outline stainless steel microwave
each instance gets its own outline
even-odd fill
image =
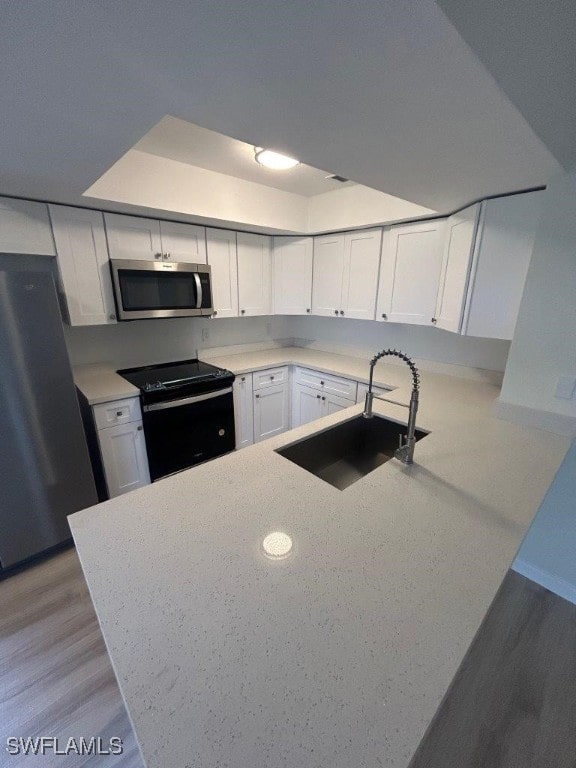
[[[213,313],[211,282],[211,269],[210,265],[176,262],[114,259],[110,261],[118,320],[202,316],[207,316]]]

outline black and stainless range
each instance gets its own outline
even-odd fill
[[[183,361],[119,370],[118,374],[140,389],[144,431],[151,476],[153,481],[229,452],[235,448],[235,436],[232,386],[235,376],[230,372],[195,359]]]

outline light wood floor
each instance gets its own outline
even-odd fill
[[[75,551],[71,549],[0,583],[0,768],[143,768],[131,726],[119,693]],[[576,607],[511,571],[506,579],[409,768],[576,768]],[[4,749],[6,736],[56,736],[65,741],[71,736],[100,736],[107,742],[112,735],[122,738],[125,750],[122,756],[9,757]]]
[[[509,572],[409,768],[576,768],[576,607],[514,572]]]
[[[0,766],[8,768],[32,767],[79,768],[142,768],[143,764],[115,679],[75,550],[71,549],[0,582]],[[107,745],[110,736],[118,736],[123,740],[124,752],[119,756],[54,756],[9,756],[5,749],[7,736],[42,736],[58,736],[65,744],[70,737],[102,737]]]

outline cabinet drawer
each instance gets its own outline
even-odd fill
[[[297,368],[295,374],[295,381],[306,386],[316,388],[328,393],[338,395],[351,400],[355,403],[356,397],[357,382],[353,380],[337,377],[303,368]]]
[[[138,397],[126,399],[100,404],[93,406],[94,419],[98,430],[114,426],[142,420],[140,404]]]
[[[279,367],[253,372],[253,389],[255,390],[274,385],[287,382],[288,378],[288,367]]]

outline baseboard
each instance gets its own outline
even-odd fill
[[[559,596],[576,605],[576,585],[572,584],[564,579],[530,564],[518,557],[512,565],[512,570],[542,586]]]
[[[571,438],[576,437],[576,417],[556,413],[527,407],[498,399],[495,404],[493,413],[497,418],[526,426],[540,429]]]
[[[501,386],[504,373],[500,371],[477,368],[441,362],[415,357],[414,359],[418,367],[422,370],[451,376],[459,378]],[[293,339],[294,346],[335,354],[338,354],[368,360],[374,356],[375,352],[374,348],[366,348],[349,345],[343,345],[329,342],[317,341],[301,338]],[[391,358],[386,358],[386,364],[396,364],[403,366],[404,362]]]

